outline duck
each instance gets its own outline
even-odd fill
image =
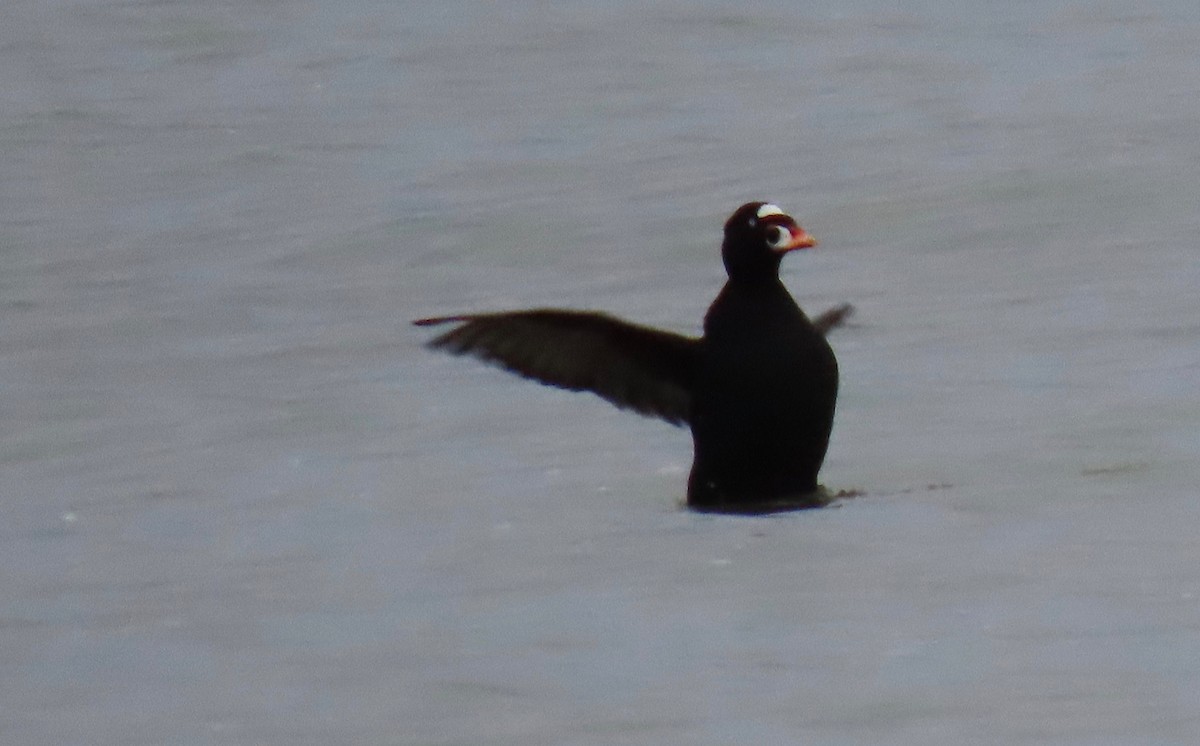
[[[822,507],[833,499],[817,480],[830,443],[839,384],[838,363],[826,335],[844,323],[854,310],[850,304],[840,304],[810,320],[778,277],[783,258],[791,253],[816,247],[818,241],[773,202],[754,201],[739,206],[725,222],[721,255],[728,279],[704,315],[702,336],[696,337],[633,323],[602,312],[551,308],[438,316],[414,320],[418,327],[452,326],[425,344],[431,349],[475,358],[548,386],[592,393],[622,409],[691,429],[694,459],[687,482],[686,507],[699,512],[757,514]]]

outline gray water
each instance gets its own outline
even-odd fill
[[[1193,3],[738,3],[42,2],[8,2],[0,29],[0,475],[0,741],[6,744],[1194,744],[1200,732],[1200,310],[1200,7]],[[717,253],[723,219],[750,198],[780,202],[822,242],[785,263],[784,280],[810,312],[850,300],[859,315],[833,336],[843,387],[824,483],[866,494],[830,509],[762,518],[703,517],[679,509],[691,453],[688,432],[420,348],[428,333],[406,322],[430,314],[549,305],[596,309],[690,333],[724,279]]]

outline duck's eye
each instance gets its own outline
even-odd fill
[[[792,235],[790,231],[783,226],[775,225],[767,228],[767,242],[770,247],[776,249],[782,248],[786,244],[792,239]]]

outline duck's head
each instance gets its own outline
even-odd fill
[[[782,256],[791,251],[813,247],[817,242],[791,217],[775,204],[762,202],[750,202],[739,207],[725,223],[722,256],[729,277],[734,280],[776,279]]]

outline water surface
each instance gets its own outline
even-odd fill
[[[1,565],[0,736],[9,744],[545,744],[912,743],[1192,744],[1200,727],[1200,500],[1200,345],[1197,179],[1200,168],[1200,13],[1193,4],[1038,3],[969,8],[953,3],[738,4],[196,3],[12,2],[0,35],[0,261]],[[824,482],[868,494],[832,509],[762,518],[702,517],[679,509],[691,453],[688,433],[420,348],[427,334],[406,324],[419,315],[546,305],[603,309],[640,322],[693,333],[723,278],[717,252],[722,221],[743,200],[778,201],[821,239],[820,249],[787,259],[783,277],[806,309],[853,301],[857,324],[834,335],[844,383]]]

